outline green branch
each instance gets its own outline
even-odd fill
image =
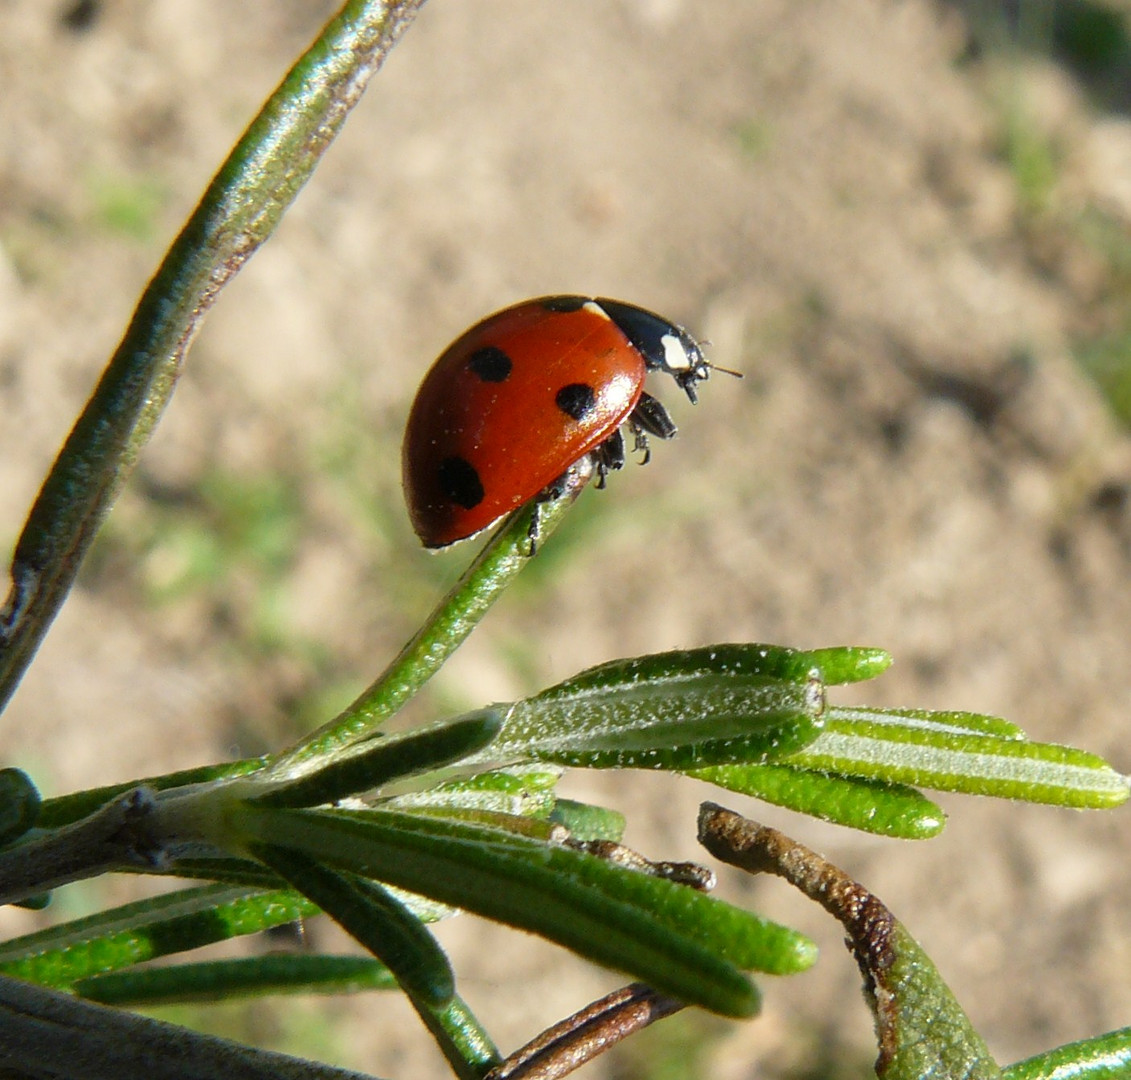
[[[225,161],[141,297],[129,327],[44,482],[14,552],[9,596],[0,614],[0,709],[11,695],[66,596],[86,552],[170,398],[190,344],[215,296],[273,231],[391,49],[424,0],[349,0],[285,77]]]

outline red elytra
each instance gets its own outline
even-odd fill
[[[711,368],[690,333],[647,310],[618,301],[574,296],[556,296],[526,301],[494,314],[464,333],[441,354],[422,382],[410,412],[403,447],[403,484],[412,525],[426,548],[440,548],[469,537],[563,481],[572,466],[589,456],[602,482],[607,471],[622,467],[625,455],[622,424],[632,432],[635,448],[647,451],[646,433],[668,439],[677,431],[663,405],[642,390],[647,372],[657,369],[671,375],[694,403],[696,382],[706,379]]]

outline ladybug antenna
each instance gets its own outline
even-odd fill
[[[726,368],[716,364],[708,362],[708,367],[713,371],[723,373],[738,378],[744,378],[744,373],[731,369]]]
[[[711,371],[717,371],[738,378],[744,378],[743,373],[717,365],[706,359],[706,357],[702,357],[703,364]],[[712,343],[710,339],[703,339],[697,343],[701,356],[703,349],[709,347]]]

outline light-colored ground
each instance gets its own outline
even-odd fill
[[[415,715],[517,696],[610,657],[722,640],[886,646],[898,664],[856,700],[1002,713],[1042,740],[1079,743],[1129,770],[1130,447],[1067,354],[1066,338],[1104,269],[1082,246],[1039,260],[1022,228],[1014,178],[996,152],[1010,93],[1066,146],[1064,190],[1119,217],[1127,208],[1117,166],[1129,143],[1123,120],[1090,117],[1066,76],[1031,60],[1002,82],[958,61],[967,39],[955,10],[921,1],[581,0],[565,3],[435,0],[408,34],[277,235],[221,298],[194,348],[176,397],[96,555],[0,725],[0,757],[28,768],[49,794],[262,750],[328,710],[319,687],[344,695],[378,671],[470,552],[428,557],[411,540],[399,499],[399,431],[416,382],[441,347],[482,314],[527,296],[570,291],[622,297],[664,312],[711,341],[711,356],[747,377],[710,382],[696,411],[675,402],[680,438],[584,501],[523,584],[492,613]],[[9,542],[157,259],[232,141],[331,8],[324,4],[158,0],[107,4],[87,30],[64,28],[59,5],[17,0],[0,8],[0,521]],[[941,839],[915,846],[865,838],[724,796],[721,801],[785,827],[871,885],[922,940],[1003,1061],[1130,1022],[1131,918],[1127,818],[948,798],[951,822]],[[745,893],[724,873],[727,892],[814,933],[826,951],[816,972],[767,986],[766,1016],[722,1032],[704,1076],[782,1076],[830,1057],[866,1066],[871,1028],[837,929],[780,885]],[[508,1048],[612,984],[610,978],[528,939],[465,921],[444,928],[466,995]],[[291,1048],[311,1030],[348,1063],[394,1078],[444,1075],[443,1068],[405,1008],[381,999],[227,1013],[236,1030]],[[630,812],[630,843],[659,857],[695,857],[694,808],[711,790],[650,775],[572,777],[568,789]],[[222,477],[247,485],[223,506],[277,489],[278,563],[255,562],[272,539],[220,539],[221,569],[196,590],[171,589],[227,522],[199,487]]]

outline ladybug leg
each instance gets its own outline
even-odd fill
[[[530,521],[527,532],[527,537],[529,544],[528,557],[533,557],[536,553],[540,536],[540,529],[541,507],[542,500],[540,497],[535,506]]]
[[[585,455],[534,497],[534,506],[527,532],[529,543],[528,557],[533,557],[536,553],[540,541],[542,504],[551,502],[563,498],[574,500],[596,473],[601,473],[600,454],[602,446]],[[621,445],[621,462],[623,465],[623,439]]]
[[[623,467],[626,457],[623,432],[619,428],[592,452],[594,460],[593,464],[597,476],[596,487],[600,489],[604,488],[608,472],[618,470]]]
[[[642,454],[640,464],[645,465],[649,463],[651,456],[651,451],[647,436],[643,429],[633,420],[630,417],[629,426],[633,434],[633,452],[638,452]]]
[[[666,409],[657,399],[646,393],[642,393],[640,398],[630,415],[630,421],[635,427],[656,437],[667,440],[676,434],[677,428]]]

